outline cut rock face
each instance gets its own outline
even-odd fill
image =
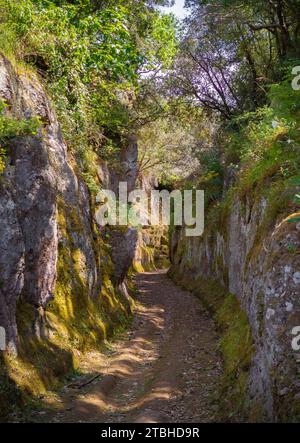
[[[174,231],[171,247],[171,253],[174,271],[195,278],[210,279],[217,281],[239,300],[241,308],[247,315],[255,345],[255,352],[249,372],[247,384],[248,394],[251,404],[261,406],[268,419],[285,420],[293,417],[299,409],[296,396],[299,391],[299,356],[292,351],[292,329],[300,325],[300,286],[299,255],[289,251],[291,243],[297,251],[300,246],[300,236],[296,223],[288,223],[288,209],[286,215],[279,215],[277,220],[273,219],[273,225],[262,231],[266,208],[269,203],[262,197],[257,197],[254,204],[250,200],[245,203],[236,198],[232,203],[226,221],[213,229],[208,228],[203,238],[187,239],[179,229]]]
[[[84,181],[76,174],[71,166],[74,162],[62,138],[60,126],[50,101],[37,77],[29,73],[19,74],[5,57],[0,54],[0,98],[8,105],[5,112],[12,117],[20,120],[38,117],[41,123],[37,135],[14,137],[8,144],[7,165],[0,179],[0,326],[5,329],[7,350],[16,354],[18,346],[18,335],[16,317],[16,308],[18,300],[33,306],[35,321],[31,331],[43,337],[43,314],[48,303],[53,299],[56,287],[57,275],[58,251],[65,246],[66,234],[73,251],[79,256],[82,269],[78,270],[78,278],[82,281],[87,295],[91,297],[101,296],[102,278],[101,264],[103,257],[93,229],[94,216],[90,201],[90,194]],[[115,267],[113,271],[117,286],[121,286],[134,257],[137,238],[136,230],[112,234],[112,249],[111,253]],[[137,174],[137,145],[135,136],[129,136],[121,150],[120,161],[122,171],[118,175],[106,167],[107,185],[110,189],[120,181],[126,181],[130,190],[134,187]],[[65,220],[64,233],[58,222],[62,215]],[[69,249],[66,258],[71,257],[72,253]]]
[[[40,319],[40,312],[54,296],[56,281],[56,271],[59,236],[57,218],[57,203],[59,199],[78,213],[82,228],[80,233],[74,233],[73,245],[82,249],[91,273],[91,288],[97,285],[99,278],[92,244],[91,217],[88,192],[85,185],[79,180],[68,162],[67,149],[62,139],[60,127],[49,100],[38,80],[29,74],[18,75],[5,57],[0,56],[0,97],[7,102],[8,113],[13,117],[20,119],[27,119],[34,116],[40,119],[41,125],[37,135],[20,137],[16,137],[9,142],[7,166],[1,179],[0,192],[0,324],[6,331],[7,350],[17,353],[18,338],[16,320],[16,306],[18,299],[33,306],[36,313],[36,318]]]
[[[38,116],[44,122],[37,136],[16,137],[9,143],[8,164],[1,179],[0,190],[0,212],[1,216],[0,235],[0,324],[5,329],[8,350],[16,353],[17,347],[16,306],[17,300],[22,296],[24,300],[37,308],[46,305],[53,296],[56,275],[57,245],[56,201],[57,193],[57,174],[52,164],[50,155],[51,145],[50,132],[56,128],[56,139],[58,139],[58,127],[55,116],[51,109],[46,96],[36,79],[18,75],[7,60],[1,55],[0,60],[0,97],[7,102],[10,115],[19,119],[26,119],[32,116]]]

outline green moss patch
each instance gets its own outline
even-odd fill
[[[226,409],[230,408],[230,418],[234,419],[237,417],[246,419],[249,414],[249,406],[247,403],[247,388],[249,371],[254,352],[254,344],[250,327],[247,316],[242,310],[236,297],[230,294],[225,299],[222,305],[217,311],[215,316],[216,322],[222,333],[220,345],[224,363],[224,372],[222,390],[225,395],[225,404]]]

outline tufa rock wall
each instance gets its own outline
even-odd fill
[[[8,105],[5,112],[15,119],[22,120],[37,116],[41,122],[37,135],[19,136],[7,141],[7,165],[0,179],[0,324],[6,331],[7,352],[2,355],[0,377],[8,383],[15,383],[18,388],[30,394],[40,394],[75,365],[74,358],[104,339],[126,321],[131,312],[132,301],[126,288],[126,276],[134,258],[137,235],[123,231],[119,232],[115,244],[109,244],[97,227],[94,216],[94,201],[81,177],[76,161],[67,151],[55,113],[49,99],[35,74],[13,66],[4,56],[0,55],[0,96]],[[134,138],[130,136],[127,153],[124,147],[121,152],[122,176],[132,186],[136,173],[137,145]],[[0,401],[3,405],[3,395],[10,390],[5,388],[0,394]],[[112,182],[109,171],[105,170],[102,175]],[[122,254],[117,253],[122,246]]]
[[[271,199],[262,197],[248,198],[244,201],[237,197],[218,209],[213,209],[208,217],[205,233],[202,238],[186,238],[180,229],[174,232],[171,245],[172,273],[184,280],[193,280],[195,290],[199,292],[206,281],[210,280],[221,284],[220,294],[223,288],[236,296],[242,309],[247,315],[255,347],[245,386],[247,394],[240,409],[248,408],[248,417],[258,420],[262,418],[268,420],[294,420],[299,419],[300,408],[299,399],[300,386],[299,381],[299,356],[292,348],[292,329],[300,324],[300,224],[289,223],[290,216],[284,206],[280,207],[282,214],[278,217],[274,208],[285,191],[281,190],[275,197],[275,203]],[[234,322],[234,313],[229,322]],[[231,346],[236,346],[231,339]]]

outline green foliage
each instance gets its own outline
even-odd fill
[[[9,115],[5,113],[5,108],[8,106],[0,99],[0,174],[4,171],[7,149],[5,144],[11,139],[18,136],[31,135],[36,135],[40,126],[40,122],[38,118],[34,118],[26,120],[18,120],[9,116]]]
[[[89,81],[93,70],[100,71],[105,70],[111,77],[118,78],[122,76],[129,78],[134,77],[136,68],[140,61],[133,39],[126,25],[128,21],[128,11],[119,4],[115,7],[110,7],[100,10],[94,14],[90,14],[78,5],[65,2],[57,6],[52,1],[23,1],[17,2],[9,0],[2,0],[2,8],[6,13],[7,20],[6,27],[12,29],[17,38],[17,47],[24,57],[41,65],[40,67],[46,69],[49,77],[57,79],[64,75],[69,74],[69,78],[83,76],[82,80]]]
[[[293,91],[291,84],[291,76],[277,84],[272,85],[269,95],[270,99],[270,105],[259,108],[254,112],[246,112],[234,120],[233,125],[234,129],[228,131],[227,140],[225,144],[225,155],[227,165],[231,162],[239,165],[239,191],[244,195],[257,186],[263,186],[266,179],[277,180],[286,180],[298,174],[300,166],[299,147],[300,139],[299,128],[299,91]]]
[[[198,188],[205,189],[205,201],[207,205],[221,198],[223,187],[223,169],[217,152],[213,150],[202,152],[199,156],[199,160],[201,167],[201,174],[200,178],[198,182]]]
[[[184,126],[180,120],[165,117],[157,120],[141,128],[138,133],[139,149],[139,171],[140,175],[151,175],[156,177],[162,185],[172,185],[194,173],[199,166],[195,154],[197,150],[197,139],[192,126]]]
[[[176,38],[175,21],[170,15],[160,15],[151,2],[114,1],[104,0],[101,4],[85,1],[19,0],[0,0],[0,8],[3,18],[0,25],[0,49],[10,56],[14,55],[18,62],[24,62],[34,67],[45,80],[50,94],[56,106],[64,137],[70,149],[75,153],[83,167],[83,175],[90,189],[95,189],[94,177],[97,160],[94,153],[113,161],[120,148],[121,139],[131,128],[133,120],[139,112],[136,102],[143,81],[142,72],[152,70],[163,70],[169,67],[176,51]]]
[[[271,85],[269,95],[272,104],[272,108],[276,110],[276,113],[279,118],[283,118],[290,123],[299,122],[300,120],[300,91],[293,88],[292,85],[293,79],[296,77],[292,73],[293,68],[300,65],[300,59],[294,59],[284,63],[281,69],[283,73],[283,80],[279,83]]]
[[[156,71],[161,65],[166,69],[170,67],[173,61],[178,49],[175,30],[176,28],[176,24],[173,15],[161,15],[157,12],[148,26],[148,35],[144,40],[141,49],[144,54],[143,61],[144,59],[143,71]]]

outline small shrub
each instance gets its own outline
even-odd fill
[[[6,143],[11,139],[18,136],[31,135],[37,135],[40,124],[40,120],[38,118],[34,118],[26,120],[19,120],[10,116],[5,114],[5,110],[7,106],[4,101],[0,100],[0,174],[4,172],[5,167],[7,151]]]

